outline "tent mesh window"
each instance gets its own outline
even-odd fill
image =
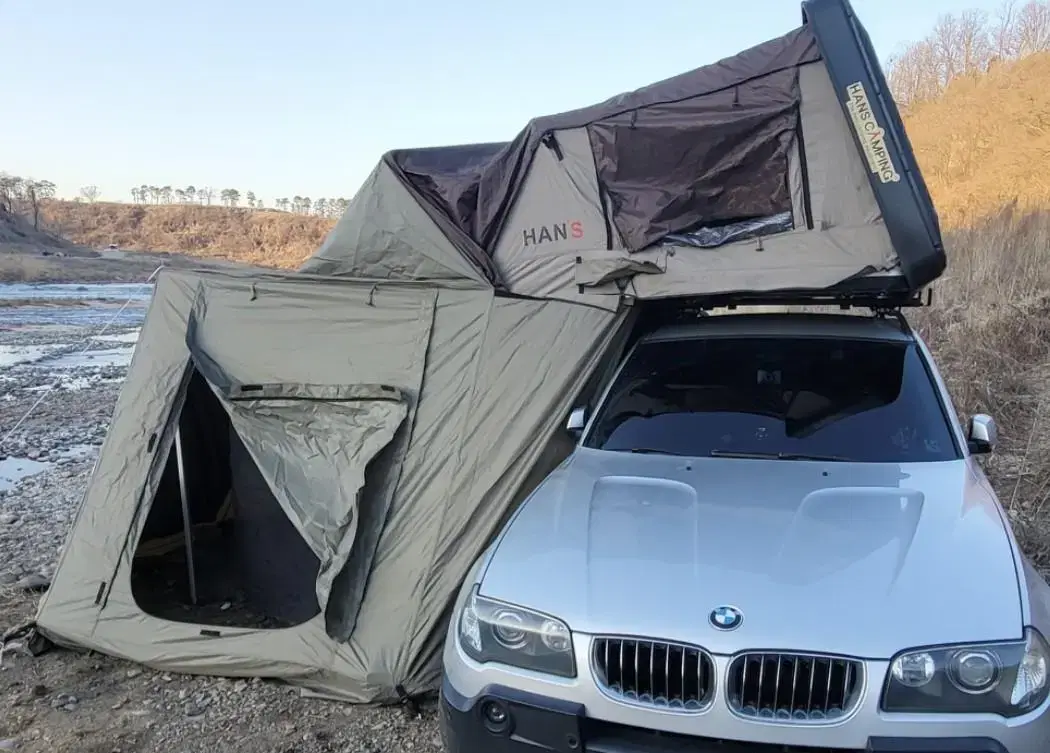
[[[187,507],[192,532],[187,546],[177,451],[173,445],[141,534],[131,572],[132,595],[145,613],[170,621],[227,627],[284,628],[302,624],[321,613],[314,586],[321,563],[286,516],[207,382],[194,370],[179,421]]]

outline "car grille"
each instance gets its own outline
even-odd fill
[[[804,654],[748,653],[737,657],[731,662],[728,677],[727,695],[731,709],[741,716],[795,722],[817,722],[832,721],[849,713],[857,704],[863,684],[863,666],[861,662],[837,657]]]
[[[592,664],[598,684],[604,692],[618,699],[638,704],[683,711],[700,711],[707,707],[712,697],[714,672],[713,661],[702,649],[692,646],[656,640],[614,637],[598,637],[592,643]]]

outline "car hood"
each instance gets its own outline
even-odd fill
[[[810,650],[886,659],[904,648],[931,644],[1019,638],[1022,615],[1012,542],[990,489],[968,467],[965,461],[905,465],[717,458],[689,459],[580,449],[533,493],[501,536],[484,571],[480,593],[560,617],[578,632],[628,634],[694,642],[717,654],[748,648]],[[717,630],[708,622],[711,611],[719,605],[735,605],[743,614],[742,626],[731,632]]]

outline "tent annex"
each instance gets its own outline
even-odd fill
[[[596,392],[628,343],[655,310],[704,295],[812,293],[879,296],[909,295],[938,276],[945,263],[937,221],[870,45],[846,0],[809,0],[802,28],[730,59],[574,113],[534,120],[511,143],[393,152],[383,158],[320,249],[296,274],[257,269],[162,271],[100,458],[36,621],[38,635],[62,645],[94,649],[172,671],[283,678],[320,694],[352,701],[389,701],[436,689],[450,604],[467,571],[510,513],[569,450],[560,429],[570,409]]]
[[[279,677],[333,697],[354,701],[391,701],[435,687],[449,601],[466,571],[523,490],[551,470],[550,444],[580,388],[608,348],[626,315],[563,302],[513,299],[470,281],[361,283],[295,274],[163,271],[96,469],[51,585],[38,611],[37,631],[58,644],[93,649],[174,672]],[[192,546],[184,547],[184,521],[193,525]]]

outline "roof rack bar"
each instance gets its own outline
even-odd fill
[[[708,310],[723,308],[731,310],[744,306],[836,306],[842,309],[864,308],[874,310],[891,310],[927,306],[921,290],[904,294],[891,294],[885,295],[866,293],[847,294],[843,293],[797,292],[773,293],[737,293],[662,299],[651,299],[642,303],[661,305],[676,308],[694,308]]]

